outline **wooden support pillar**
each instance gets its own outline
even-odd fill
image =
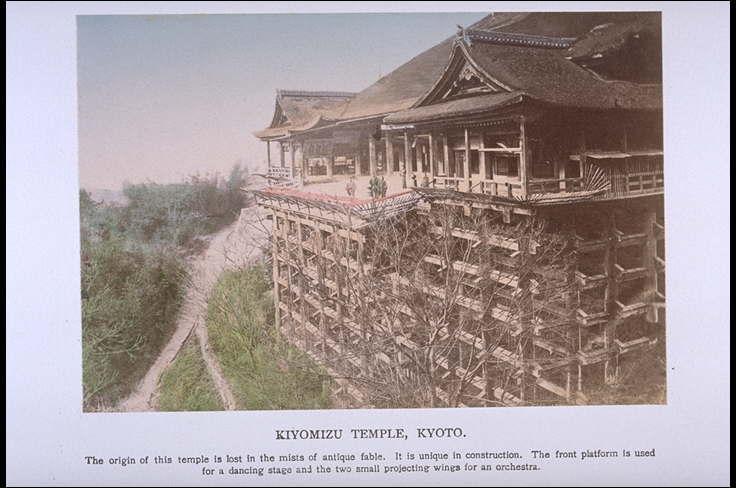
[[[523,373],[518,377],[517,381],[517,385],[519,388],[519,399],[523,402],[526,400],[525,389],[524,373]]]
[[[607,385],[614,385],[617,380],[617,368],[614,364],[614,362],[617,362],[617,357],[604,360],[604,383]],[[607,330],[604,333],[604,344],[609,344],[613,342],[608,338],[614,333]]]
[[[434,179],[436,174],[435,167],[435,153],[434,140],[435,142],[432,131],[428,134],[429,156],[428,154],[429,160],[429,179],[431,184]]]
[[[435,376],[436,372],[434,348],[433,346],[428,346],[428,364],[430,384],[430,407],[432,408],[437,407],[437,389],[436,380]]]
[[[302,224],[298,219],[296,222],[297,227],[297,231],[298,249],[300,266],[306,267],[306,260],[304,250],[304,245],[303,240],[304,238],[303,233]]]
[[[579,362],[577,368],[578,369],[577,384],[577,391],[581,393],[583,388],[582,383],[583,383],[582,378],[582,366]]]
[[[393,146],[391,134],[387,132],[385,136],[386,156],[385,160],[386,162],[386,174],[390,176],[393,174],[394,168]]]
[[[287,271],[287,300],[286,304],[287,310],[287,318],[289,325],[289,335],[292,339],[292,340],[297,338],[294,316],[292,312],[293,298],[292,296],[293,292],[293,274],[292,265],[288,262],[286,263]],[[288,236],[288,222],[285,218],[281,227],[281,235],[283,242],[284,249],[287,260],[290,260],[290,254]]]
[[[298,290],[297,294],[299,302],[299,313],[302,323],[304,338],[305,348],[308,352],[312,349],[313,339],[312,334],[307,326],[308,322],[307,306],[304,299],[304,289],[303,282],[299,278],[299,283]]]
[[[355,158],[355,176],[362,176],[361,158],[360,151],[359,147],[356,151]]]
[[[467,128],[464,131],[465,153],[463,173],[464,183],[464,187],[463,191],[469,192],[471,191],[470,172],[470,143],[469,132]]]
[[[404,131],[404,156],[403,167],[401,168],[402,182],[402,188],[407,188],[407,174],[409,170],[410,166],[410,152],[409,135],[408,131]]]
[[[328,178],[333,176],[334,166],[334,155],[332,155],[328,158],[327,163],[327,174]]]
[[[657,251],[657,239],[655,225],[657,221],[656,212],[655,208],[647,208],[645,215],[646,240],[643,251],[643,265],[647,270],[646,276],[644,282],[644,298],[649,305],[647,311],[646,318],[647,322],[653,323],[657,323],[659,318],[658,313],[658,308],[654,305],[655,301],[657,289],[657,269],[656,265]]]
[[[530,225],[518,239],[519,251],[519,259],[515,271],[518,275],[518,319],[523,333],[530,332],[534,336],[534,329],[532,318],[534,305],[531,290],[531,280],[534,260],[532,256],[532,230]],[[535,350],[532,337],[530,341],[517,339],[517,353],[518,359],[523,365],[526,358],[534,359]],[[520,399],[525,400],[525,387],[527,374],[523,371],[520,377]],[[533,378],[530,382],[533,402],[536,389]]]
[[[452,178],[456,177],[456,170],[450,175],[450,160],[449,143],[447,134],[445,133],[442,138],[443,144],[443,153],[445,161],[445,172],[447,176]],[[447,185],[447,183],[444,184]]]
[[[489,174],[486,165],[486,152],[482,150],[486,147],[485,146],[484,135],[482,131],[479,134],[479,163],[481,167],[481,178],[484,180],[480,187],[482,193],[487,193],[487,185],[486,180],[492,179],[492,174]]]
[[[268,140],[266,141],[267,145],[267,165],[269,169],[271,166],[271,155],[270,140]]]
[[[359,268],[359,273],[362,277],[365,273],[364,266],[364,249],[363,242],[361,241],[357,241],[357,255],[356,255]]]
[[[369,172],[371,177],[377,176],[376,145],[375,138],[371,135],[369,135],[368,143],[369,145]]]
[[[605,302],[605,311],[612,315],[616,312],[616,306],[615,302],[618,298],[618,284],[615,278],[616,271],[615,266],[617,262],[617,250],[613,240],[609,239],[608,245],[606,247],[604,256],[607,281],[604,298]],[[612,211],[609,215],[607,224],[606,235],[612,237],[614,236],[614,230],[616,226],[615,213]]]
[[[310,221],[313,237],[312,242],[316,257],[316,262],[319,286],[318,290],[325,290],[325,275],[324,277],[325,264],[323,260],[322,250],[324,249],[324,240],[321,231],[320,226]],[[321,291],[319,292],[320,312],[320,322],[321,346],[323,358],[327,359],[326,329],[327,325],[324,309],[324,298]]]
[[[272,256],[272,275],[274,286],[273,290],[275,307],[275,324],[276,328],[280,333],[281,323],[280,302],[279,265],[278,252],[279,254],[278,243],[278,219],[274,210],[272,213],[272,229],[271,234]]]
[[[303,149],[304,145],[302,141],[295,146],[296,165],[295,168],[295,172],[298,178],[301,183],[303,181],[304,159],[304,153]]]
[[[284,145],[281,141],[279,143],[280,163],[280,167],[285,167],[285,154]]]
[[[581,176],[584,174],[584,167],[586,166],[587,158],[586,154],[587,148],[586,136],[585,132],[582,128],[578,135],[578,145],[579,149],[578,151],[580,155],[579,164],[579,172]]]
[[[531,162],[528,141],[527,143],[526,124],[524,116],[521,116],[520,121],[520,145],[521,149],[519,167],[519,174],[521,185],[521,196],[527,196],[528,180],[528,166]]]
[[[617,250],[612,240],[608,244],[605,255],[606,263],[607,284],[605,292],[605,302],[606,310],[612,319],[602,325],[603,330],[604,348],[609,349],[612,347],[616,338],[616,320],[613,318],[616,312],[616,302],[619,292],[617,283],[615,279],[615,266],[617,262]],[[610,359],[604,361],[604,383],[609,385],[615,383],[617,379],[615,369],[612,367]],[[613,236],[616,225],[615,211],[609,214],[607,235]]]
[[[304,141],[300,145],[300,156],[298,161],[299,175],[299,183],[303,186],[306,180],[306,174],[307,160],[308,158],[306,152],[306,145]]]
[[[289,169],[290,176],[293,180],[295,173],[295,146],[294,142],[291,140],[289,141],[290,163],[290,171]]]
[[[493,365],[488,355],[483,361],[483,365],[482,369],[484,390],[482,399],[493,402],[494,398],[493,390],[494,392],[493,375],[492,373]],[[493,343],[489,333],[481,328],[481,335],[482,339],[481,346],[481,351],[487,351],[488,345]]]

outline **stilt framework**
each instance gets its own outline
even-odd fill
[[[664,335],[664,227],[661,197],[545,206],[455,196],[400,195],[377,203],[331,202],[306,195],[264,191],[256,194],[260,205],[270,210],[276,325],[285,339],[323,365],[334,380],[334,396],[343,407],[509,406],[588,403],[587,390],[616,384],[622,362],[636,354],[646,354]]]

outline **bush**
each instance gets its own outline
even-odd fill
[[[245,169],[235,166],[227,180],[221,183],[217,176],[193,176],[183,183],[162,185],[151,183],[128,185],[124,186],[124,193],[129,203],[124,209],[121,216],[122,225],[130,235],[144,242],[163,242],[185,247],[190,246],[197,237],[215,232],[236,219],[245,202],[241,189],[247,176]]]
[[[385,197],[387,193],[388,187],[387,183],[383,177],[373,176],[369,181],[369,188],[368,186],[369,193],[372,198],[381,198]]]
[[[284,343],[275,329],[273,303],[267,270],[260,266],[227,272],[222,275],[215,286],[208,305],[207,324],[211,346],[218,358],[225,374],[233,388],[233,392],[241,408],[258,410],[265,409],[303,409],[326,408],[328,404],[327,376],[308,356]]]
[[[144,248],[128,249],[122,239],[114,238],[96,243],[82,242],[82,319],[84,408],[95,408],[101,405],[111,405],[127,394],[153,361],[172,329],[183,294],[184,267],[176,257],[167,253]]]

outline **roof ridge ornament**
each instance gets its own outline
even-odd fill
[[[568,48],[578,39],[571,37],[559,37],[520,33],[508,32],[502,32],[494,30],[472,28],[462,30],[463,36],[471,41],[477,41],[494,44],[527,46],[528,47],[555,48],[559,49],[564,48]]]
[[[307,97],[317,97],[340,98],[351,98],[355,96],[357,92],[333,91],[312,91],[306,90],[284,89],[276,89],[277,97],[300,97],[298,96]]]

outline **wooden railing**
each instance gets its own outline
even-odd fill
[[[582,172],[584,176],[571,178],[533,178],[528,181],[526,195],[568,192],[572,193],[582,191],[601,190],[594,198],[603,199],[611,199],[644,194],[662,193],[664,184],[663,162],[660,157],[629,159],[621,158],[613,164],[601,162],[591,159],[586,162],[581,162],[588,170]],[[435,176],[433,187],[452,189],[463,192],[479,193],[510,198],[524,194],[521,181],[516,181],[484,179],[478,175],[471,175],[468,186],[464,177],[450,176]],[[417,177],[418,185],[421,179]]]
[[[522,194],[522,187],[521,182],[505,182],[490,180],[479,180],[475,186],[473,191],[490,195],[511,198]]]
[[[579,191],[583,189],[583,183],[582,178],[571,178],[559,179],[555,178],[541,179],[530,179],[528,186],[528,192],[533,194],[540,193],[555,193],[563,191],[570,192]]]
[[[598,162],[594,159],[581,163],[587,171],[583,171],[583,177],[559,179],[531,179],[527,186],[529,194],[572,192],[601,189],[602,191],[596,198],[603,199],[610,199],[647,194],[663,193],[664,183],[663,163],[660,156],[645,159],[635,159],[621,158],[614,163]]]
[[[607,168],[607,173],[611,181],[611,187],[608,193],[611,197],[656,193],[660,193],[663,191],[664,183],[663,164],[659,163],[651,162],[640,163],[628,165],[624,168],[615,167]]]
[[[474,193],[480,193],[511,198],[522,194],[522,186],[520,182],[506,182],[483,179],[477,175],[473,175],[468,181],[469,187],[467,189],[464,177],[438,176],[435,179],[437,188],[446,188]]]
[[[463,191],[465,178],[461,177],[439,176],[435,178],[437,182],[437,187],[453,189],[459,191]]]
[[[287,178],[291,177],[291,167],[284,167],[272,166],[268,168],[268,172],[269,176]]]

